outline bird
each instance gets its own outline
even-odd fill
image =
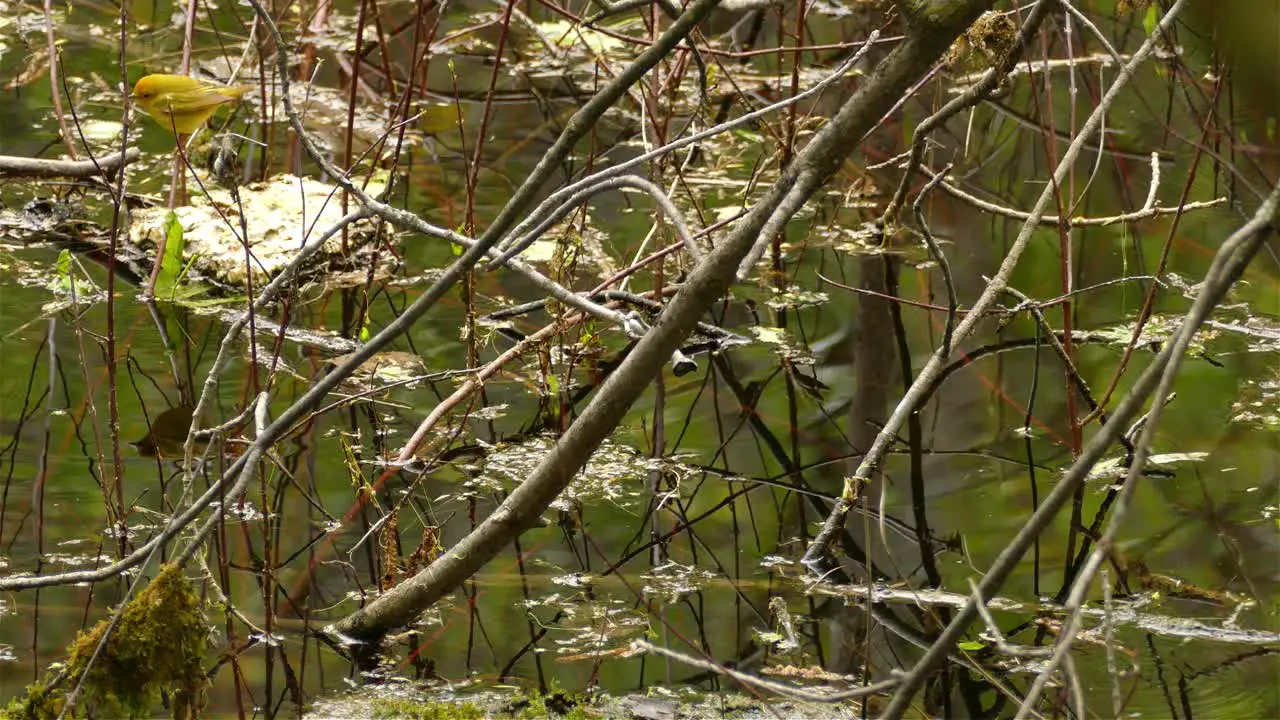
[[[190,135],[198,129],[223,105],[238,101],[250,88],[246,86],[228,86],[184,75],[150,74],[138,80],[131,95],[137,105],[160,124],[179,136]]]
[[[184,456],[184,445],[191,428],[193,407],[182,405],[162,412],[155,418],[147,435],[140,440],[131,443],[136,449],[139,455],[145,457],[157,457],[170,460],[181,460]],[[194,451],[197,455],[202,454],[208,445],[208,440],[197,438],[194,442]]]

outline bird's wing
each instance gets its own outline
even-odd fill
[[[170,108],[182,112],[193,112],[215,107],[233,101],[235,98],[219,94],[215,89],[208,87],[200,87],[196,89],[169,93],[167,101]]]

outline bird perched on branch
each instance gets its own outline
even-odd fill
[[[183,75],[151,74],[142,78],[136,83],[131,96],[143,110],[160,124],[178,135],[190,135],[203,125],[221,106],[238,101],[250,88],[245,86],[227,86]]]

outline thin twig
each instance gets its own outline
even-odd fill
[[[1123,526],[1150,453],[1159,419],[1167,405],[1162,399],[1170,396],[1173,383],[1188,353],[1188,349],[1198,330],[1242,273],[1268,236],[1272,227],[1280,218],[1280,183],[1249,221],[1224,241],[1206,275],[1200,292],[1173,339],[1139,381],[1156,385],[1152,394],[1157,399],[1140,428],[1126,477],[1106,529],[1072,584],[1067,606],[1072,611],[1067,623],[1077,627],[1092,580],[1113,548],[1117,534]],[[1075,640],[1074,630],[1060,637],[1046,674],[1062,661]],[[1038,676],[1028,695],[1027,702],[1034,702],[1033,692],[1043,688]]]
[[[929,192],[941,182],[949,168],[945,168],[932,178],[918,194],[913,204],[913,211],[922,236],[930,254],[938,265],[943,278],[948,301],[943,340],[940,351],[944,356],[950,354],[952,349],[952,337],[958,315],[958,300],[953,277],[948,260],[931,232],[921,203]]]
[[[718,663],[693,657],[656,645],[645,640],[634,640],[631,647],[634,651],[651,653],[706,671],[732,678],[738,682],[808,702],[825,703],[839,702],[884,693],[896,687],[900,680],[894,678],[844,691],[828,692],[819,692],[762,678],[730,668]]]
[[[1117,420],[1105,426],[1089,443],[1073,468],[1080,466],[1073,482],[1063,479],[1010,545],[1000,555],[980,586],[983,597],[990,597],[1002,584],[1029,546],[1074,491],[1074,487],[1086,474],[1082,460],[1101,455],[1127,416],[1116,412]],[[1151,55],[1185,5],[1187,0],[1176,0],[1161,20],[1158,27],[1135,54],[1132,61],[1124,67],[1090,116],[1054,171],[1054,182],[1047,184],[1032,210],[1034,217],[1044,214],[1053,198],[1054,187],[1059,186],[1077,158],[1085,141],[1096,133],[1101,124],[1101,116],[1106,113],[1142,63]],[[955,616],[930,649],[911,671],[884,712],[885,717],[895,720],[903,715],[932,668],[943,659],[952,645],[972,620],[976,612],[970,603]],[[856,478],[866,478],[880,460],[909,413],[914,411],[925,387],[947,359],[936,352],[898,406],[856,473],[849,489],[857,486]],[[974,330],[983,313],[994,304],[997,296],[1007,284],[1037,225],[1029,217],[996,274],[956,332],[956,342],[960,342]],[[853,501],[851,496],[838,504],[805,556],[805,564],[819,572],[829,565],[829,546],[838,528],[843,527],[844,511]],[[1139,400],[1122,405],[1131,414]]]
[[[672,223],[687,252],[696,264],[702,260],[703,254],[696,244],[682,214],[663,190],[647,179],[636,175],[626,175],[608,179],[574,193],[550,213],[544,220],[520,237],[513,240],[499,256],[487,264],[484,269],[489,270],[502,266],[511,258],[521,253],[540,238],[549,229],[569,214],[579,205],[589,198],[606,191],[628,187],[638,189],[649,194]]]

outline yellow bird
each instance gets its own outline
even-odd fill
[[[165,128],[180,135],[189,135],[202,126],[222,105],[238,101],[250,88],[242,86],[226,86],[182,75],[152,74],[139,79],[133,90],[132,97],[143,110]]]

